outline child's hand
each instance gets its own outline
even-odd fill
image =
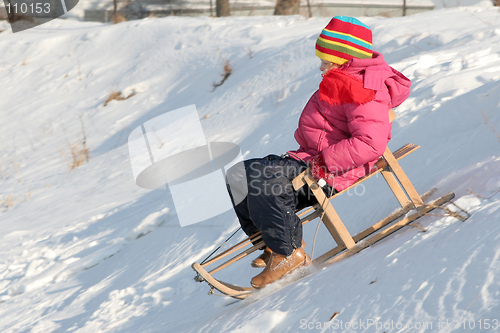
[[[322,154],[321,153],[309,159],[308,163],[310,167],[310,172],[313,177],[317,182],[318,180],[318,184],[323,187],[325,184],[331,180],[333,181],[333,176],[328,170],[324,161]]]

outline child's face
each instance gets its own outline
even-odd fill
[[[341,66],[335,63],[334,63],[321,59],[321,64],[320,68],[319,68],[322,72],[330,68],[337,68],[341,67]]]

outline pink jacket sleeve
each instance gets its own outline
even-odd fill
[[[329,171],[337,175],[370,162],[379,158],[384,152],[390,137],[391,124],[389,123],[388,106],[376,101],[372,101],[363,105],[345,104],[344,106],[347,118],[348,127],[352,137],[342,140],[322,150],[323,157]]]

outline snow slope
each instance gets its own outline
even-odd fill
[[[457,205],[472,215],[465,223],[437,212],[418,221],[429,231],[408,228],[353,257],[271,293],[273,286],[242,302],[209,295],[207,285],[194,282],[191,263],[202,260],[239,225],[230,211],[204,222],[181,229],[169,191],[141,189],[134,184],[128,156],[127,141],[129,131],[158,114],[196,103],[207,141],[237,142],[246,158],[275,154],[297,147],[292,135],[303,107],[320,82],[319,61],[314,55],[314,41],[329,18],[276,17],[180,18],[148,19],[111,25],[60,20],[14,35],[8,29],[0,34],[0,330],[4,332],[273,332],[334,331],[334,327],[325,326],[334,312],[340,312],[330,324],[345,325],[335,331],[358,332],[444,332],[481,331],[500,332],[500,194],[500,12],[484,6],[446,9],[403,18],[363,18],[364,22],[373,28],[375,48],[385,54],[388,62],[413,80],[413,91],[408,101],[398,108],[390,148],[395,149],[410,141],[422,147],[402,161],[402,165],[420,193],[437,186],[437,196],[454,190]],[[353,233],[392,212],[398,205],[380,177],[366,182],[361,192],[345,194],[333,202]],[[258,271],[243,262],[221,274],[221,279],[245,285]],[[84,131],[90,154],[90,162],[70,171],[70,145],[82,141]],[[334,245],[322,227],[314,248],[316,257]],[[311,253],[316,222],[305,226],[306,250]],[[102,106],[112,90],[133,97]],[[233,69],[227,81],[215,90],[228,59]]]

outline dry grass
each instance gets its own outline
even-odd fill
[[[117,13],[113,15],[113,19],[112,20],[113,24],[122,23],[120,22],[125,22],[128,20],[125,17],[118,13]]]
[[[330,317],[329,321],[333,320],[333,319],[340,313],[336,311],[336,313],[335,311],[331,317]]]
[[[213,83],[213,90],[215,90],[215,89],[223,84],[231,74],[233,69],[231,65],[229,60],[226,60],[224,61],[223,74],[220,75],[223,77],[220,83]]]
[[[489,123],[489,117],[487,117],[484,111],[481,111],[481,113],[484,119],[486,125],[490,128],[497,138],[498,142],[500,142],[500,136],[496,131],[493,125]]]
[[[500,189],[494,192],[494,194],[488,197],[485,197],[479,194],[468,188],[466,190],[471,194],[481,199],[488,200],[492,198],[497,195],[500,191]]]
[[[73,169],[82,165],[89,160],[89,151],[87,147],[86,148],[85,140],[84,140],[80,143],[78,143],[71,145],[70,149],[72,162],[70,169]]]
[[[0,205],[6,210],[13,207],[18,203],[17,201],[18,197],[14,195],[9,195],[5,200],[1,201],[0,200]]]
[[[121,92],[112,91],[108,97],[105,101],[103,105],[103,106],[107,106],[107,104],[113,100],[117,100],[120,101],[125,100],[137,94],[136,93],[135,91],[132,91],[132,93],[125,97],[121,95]]]
[[[24,184],[24,181],[21,175],[20,168],[21,168],[21,164],[17,162],[17,156],[9,157],[10,156],[5,157],[0,154],[0,179],[5,178],[16,178],[17,180],[20,184]],[[2,153],[5,154],[5,148]]]
[[[31,186],[30,185],[27,193],[25,197],[25,201],[31,201],[32,194],[31,190]]]
[[[13,162],[12,160],[12,165],[18,178],[18,181],[22,184],[24,184],[24,182],[21,176],[20,171],[20,164],[18,163],[14,160]]]
[[[274,84],[274,89],[275,87],[274,93],[276,100],[276,106],[288,96],[287,85],[287,80],[291,81],[295,80],[295,74],[288,68],[291,68],[287,64],[284,59],[282,59],[281,68],[280,66],[279,76],[275,76],[276,80]]]
[[[1,207],[6,211],[11,208],[23,202],[28,202],[32,200],[32,198],[31,185],[28,190],[28,191],[24,197],[21,197],[17,195],[8,195],[5,199],[0,201],[0,207]]]
[[[80,117],[81,124],[82,128],[81,138],[71,144],[66,138],[66,143],[69,150],[69,157],[66,149],[59,149],[60,154],[65,161],[70,171],[80,166],[89,161],[90,158],[89,151],[86,144],[87,140],[86,132],[82,118]]]

